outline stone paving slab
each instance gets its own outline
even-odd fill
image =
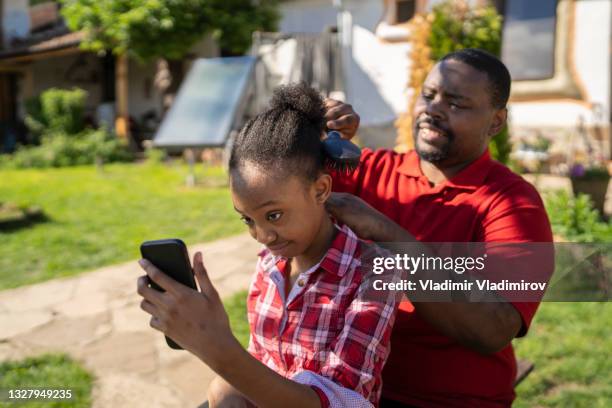
[[[18,359],[47,352],[65,352],[83,363],[96,377],[93,395],[94,407],[196,407],[204,401],[208,385],[215,375],[205,364],[187,352],[171,350],[166,344],[163,335],[149,327],[147,315],[139,307],[140,299],[136,292],[136,280],[143,272],[135,261],[103,268],[74,277],[57,279],[42,283],[0,292],[0,360]],[[190,256],[197,251],[202,251],[205,264],[213,283],[223,298],[247,287],[254,271],[256,258],[260,246],[248,233],[212,242],[189,247]]]

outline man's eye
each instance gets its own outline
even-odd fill
[[[281,218],[282,214],[281,212],[275,212],[277,213],[272,213],[267,215],[267,220],[270,221],[277,221]]]
[[[245,224],[250,226],[252,223],[252,219],[248,218],[250,217],[242,216],[241,219]]]
[[[422,93],[422,97],[426,100],[432,100],[434,97],[434,95],[429,93]]]
[[[461,109],[461,106],[455,103],[449,103],[449,105],[452,109],[456,110]]]

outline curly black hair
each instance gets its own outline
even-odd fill
[[[240,169],[245,163],[249,162],[265,170],[271,170],[280,175],[288,173],[314,180],[325,169],[321,138],[325,125],[325,110],[322,97],[316,90],[304,83],[281,86],[275,89],[269,108],[249,121],[242,129],[233,144],[229,162],[230,171]]]

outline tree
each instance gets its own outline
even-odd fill
[[[268,32],[277,30],[277,26],[279,15],[277,8],[278,1],[274,0],[247,1],[243,0],[211,0],[211,6],[214,11],[215,17],[215,27],[213,34],[217,40],[221,50],[222,55],[239,55],[245,53],[250,46],[253,32],[258,31]]]
[[[208,33],[213,34],[224,53],[233,55],[243,53],[249,48],[253,30],[273,30],[279,18],[277,10],[277,0],[62,0],[62,13],[70,30],[85,32],[86,37],[81,44],[82,49],[104,54],[108,49],[118,56],[117,67],[117,133],[129,136],[127,128],[127,55],[145,62],[161,57],[168,62],[159,66],[167,66],[171,79],[170,85],[163,91],[173,95],[182,79],[183,71],[182,59],[196,42]],[[172,100],[165,94],[164,100]]]
[[[207,33],[213,33],[218,40],[222,49],[237,53],[243,53],[248,49],[253,30],[274,30],[279,17],[276,7],[278,0],[85,0],[61,0],[63,5],[62,13],[70,29],[74,31],[85,31],[86,37],[82,44],[85,49],[97,52],[103,52],[110,49],[117,55],[126,53],[139,59],[145,61],[161,57],[166,59],[175,60],[183,58],[190,48]]]

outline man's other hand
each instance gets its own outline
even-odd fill
[[[325,117],[326,125],[329,130],[335,130],[341,133],[342,137],[349,140],[354,137],[358,129],[360,121],[360,117],[353,109],[351,105],[332,99],[326,98],[324,102],[325,106]]]
[[[401,241],[405,240],[412,241],[411,237],[400,227],[385,215],[374,208],[357,196],[347,193],[339,193],[335,192],[330,195],[325,204],[327,211],[340,222],[346,225],[354,231],[357,236],[363,239],[379,242],[386,242]]]

